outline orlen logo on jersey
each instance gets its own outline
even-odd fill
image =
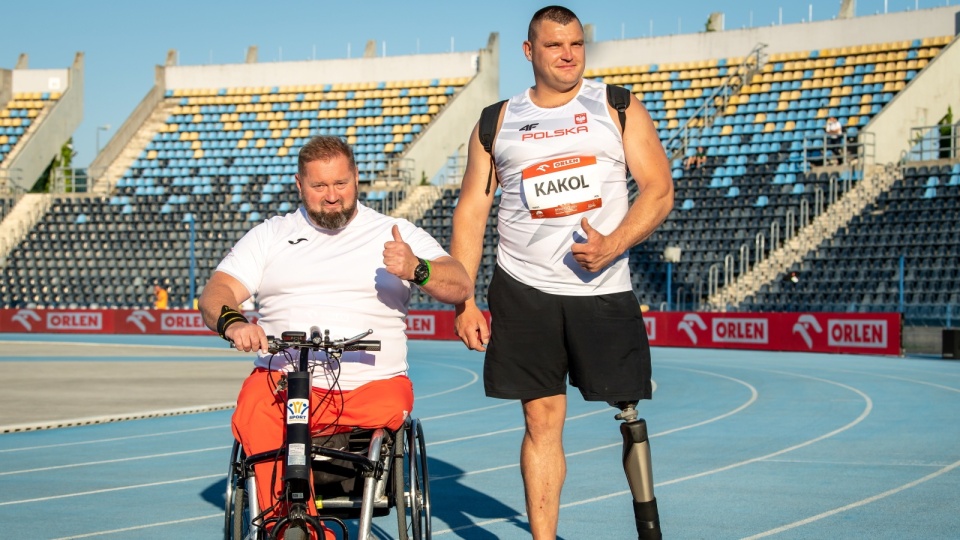
[[[644,323],[646,332],[649,340],[651,341],[656,340],[656,319],[651,317],[649,318],[644,318]]]
[[[712,322],[712,338],[715,343],[746,343],[765,344],[769,342],[768,321],[764,319],[722,318],[714,318]]]
[[[48,313],[46,317],[47,330],[102,330],[102,314],[97,312],[93,313],[87,312],[58,312],[54,313]]]
[[[829,346],[849,346],[873,348],[887,348],[888,325],[886,320],[847,320],[831,319],[827,321],[828,342]]]
[[[406,333],[409,335],[424,335],[431,336],[435,334],[435,317],[432,315],[408,315],[406,318]]]
[[[203,322],[202,317],[199,313],[193,312],[188,312],[180,313],[175,312],[171,313],[161,313],[161,331],[168,332],[181,332],[188,331],[207,330]]]

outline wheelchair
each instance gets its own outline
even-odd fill
[[[380,341],[363,339],[371,330],[348,339],[330,340],[328,330],[322,336],[317,328],[312,328],[310,337],[304,332],[284,332],[279,340],[268,335],[269,352],[299,351],[299,360],[290,362],[296,369],[286,375],[287,400],[286,439],[281,448],[248,456],[239,442],[235,441],[231,454],[227,481],[224,529],[224,540],[276,540],[281,533],[283,540],[307,540],[310,531],[320,532],[323,525],[334,530],[340,528],[342,540],[350,540],[345,519],[359,519],[358,539],[372,540],[372,519],[395,511],[400,540],[421,540],[431,538],[431,517],[427,459],[423,434],[419,420],[408,417],[396,432],[384,428],[352,430],[342,434],[316,436],[310,433],[302,405],[309,411],[311,365],[308,354],[311,350],[324,352],[328,359],[339,361],[342,352],[352,350],[380,350]],[[257,480],[253,465],[271,461],[277,464],[274,474],[283,474],[283,510],[267,518],[257,499]],[[318,515],[310,515],[308,499],[311,495],[315,500]],[[273,478],[264,480],[273,485]]]
[[[400,540],[418,540],[431,538],[431,512],[427,462],[423,432],[417,419],[408,417],[403,426],[395,432],[385,429],[357,430],[339,435],[314,437],[311,451],[314,495],[318,511],[315,519],[335,531],[339,528],[344,540],[350,537],[344,520],[359,519],[358,539],[372,539],[372,518],[388,515],[393,510],[396,515]],[[284,455],[284,449],[247,456],[239,442],[235,441],[231,453],[226,492],[224,540],[263,540],[275,538],[280,529],[297,519],[289,516],[274,517],[273,532],[268,532],[262,518],[256,495],[256,478],[252,465],[265,461],[275,461]]]

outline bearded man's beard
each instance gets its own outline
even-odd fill
[[[308,210],[308,213],[315,223],[321,227],[327,229],[335,230],[344,227],[349,221],[356,211],[356,201],[347,207],[346,203],[340,211],[328,212]]]

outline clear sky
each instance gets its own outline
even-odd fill
[[[180,65],[241,63],[249,46],[257,45],[261,62],[360,57],[368,40],[377,40],[378,54],[399,55],[483,49],[491,32],[500,33],[501,96],[509,97],[532,83],[530,69],[520,50],[531,14],[550,2],[525,0],[479,0],[465,1],[416,0],[314,1],[294,0],[167,0],[147,3],[140,0],[6,0],[0,4],[0,68],[13,69],[21,52],[29,55],[29,68],[68,68],[77,52],[85,53],[84,119],[73,137],[78,154],[73,165],[85,167],[94,157],[98,132],[102,148],[153,85],[154,66],[164,63],[168,49],[178,50]],[[710,12],[725,12],[726,29],[804,22],[811,16],[814,21],[835,18],[842,0],[570,0],[559,3],[573,10],[584,23],[594,24],[596,41],[646,37],[687,33],[702,31]],[[857,0],[857,16],[960,4],[960,0]]]

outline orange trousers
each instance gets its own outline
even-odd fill
[[[413,383],[404,375],[389,379],[373,381],[350,391],[341,392],[312,388],[310,432],[327,434],[346,431],[355,428],[373,428],[384,427],[394,430],[400,428],[413,407]],[[286,391],[275,391],[283,372],[257,368],[243,383],[232,419],[232,431],[248,456],[282,447],[285,437]],[[261,509],[275,506],[282,491],[283,460],[276,462],[265,462],[254,466],[257,482],[257,495]],[[316,514],[314,496],[309,499],[310,513]],[[335,539],[331,530],[325,533],[326,539]],[[264,517],[271,517],[280,509],[276,509]]]

